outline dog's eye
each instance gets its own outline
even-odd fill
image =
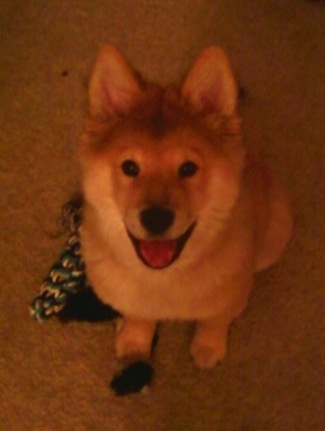
[[[122,170],[125,175],[131,177],[136,177],[139,175],[140,169],[137,163],[132,160],[126,160],[122,163],[121,168]]]
[[[185,161],[179,168],[178,173],[181,178],[185,178],[194,176],[198,169],[198,167],[194,162],[190,161]]]

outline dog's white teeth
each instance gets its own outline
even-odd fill
[[[177,240],[155,241],[148,241],[140,240],[139,243],[139,251],[142,257],[148,265],[154,268],[163,268],[167,266],[171,263],[175,256],[177,249]]]

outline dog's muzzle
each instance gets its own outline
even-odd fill
[[[128,234],[132,242],[138,256],[145,265],[153,269],[162,269],[169,266],[179,257],[195,226],[194,222],[181,236],[175,239],[170,239],[166,240],[160,239],[153,239],[147,240],[135,238],[128,230]],[[163,234],[172,226],[175,216],[174,212],[169,209],[156,206],[152,206],[140,212],[140,223],[151,236],[158,236]]]

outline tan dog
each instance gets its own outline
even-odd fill
[[[237,108],[237,87],[226,56],[219,47],[210,47],[199,56],[180,89],[166,88],[143,83],[134,73],[128,63],[112,45],[102,48],[94,67],[90,82],[90,111],[80,153],[85,204],[81,240],[88,278],[99,298],[122,313],[125,318],[117,334],[116,349],[118,358],[150,356],[151,345],[157,322],[166,319],[183,319],[196,321],[196,331],[189,351],[200,369],[212,367],[225,356],[229,324],[244,310],[253,282],[253,274],[270,266],[280,257],[290,236],[292,222],[286,197],[280,185],[267,168],[247,155],[242,144]]]

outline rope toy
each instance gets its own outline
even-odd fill
[[[60,313],[66,305],[70,295],[75,294],[86,288],[90,288],[86,279],[84,262],[80,250],[80,235],[82,199],[80,196],[76,196],[63,206],[62,213],[63,228],[70,233],[64,248],[58,259],[51,268],[48,276],[41,286],[40,292],[31,302],[29,306],[30,314],[35,320],[42,321]]]

